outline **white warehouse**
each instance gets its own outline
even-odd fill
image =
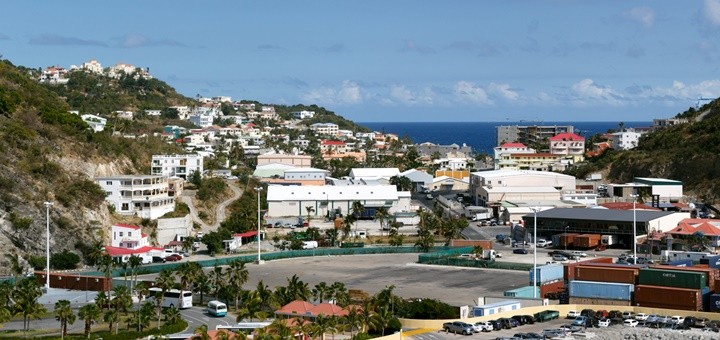
[[[307,216],[307,207],[311,207],[314,211],[311,216],[325,216],[330,212],[339,209],[342,215],[352,211],[353,202],[360,202],[367,209],[383,207],[387,208],[389,213],[410,211],[410,192],[398,191],[395,185],[367,185],[333,186],[329,185],[321,186],[285,186],[269,185],[267,192],[268,211],[266,217]]]

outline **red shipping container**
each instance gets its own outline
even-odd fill
[[[601,234],[582,234],[574,237],[574,246],[581,248],[591,248],[595,247],[599,245],[601,240]]]
[[[714,281],[714,288],[715,286],[714,292],[716,293],[720,293],[720,278],[716,278]]]
[[[573,247],[574,238],[580,234],[572,233],[562,233],[564,234],[560,234],[559,241],[560,239],[560,246],[563,247]]]
[[[594,266],[587,266],[579,265],[575,267],[575,274],[574,276],[575,280],[587,281],[606,282],[618,283],[637,284],[638,270],[631,268],[618,268]]]
[[[636,305],[643,307],[665,308],[674,309],[699,311],[702,310],[702,299],[701,290],[695,289],[689,289],[669,287],[642,285],[636,285],[634,298]]]
[[[578,262],[574,262],[568,263],[564,265],[564,277],[565,281],[570,281],[574,280],[574,276],[575,272],[574,270],[575,266],[581,265],[592,264],[590,263],[597,264],[603,263],[608,264],[612,264],[615,259],[608,257],[604,257],[600,258],[596,258],[584,261]]]
[[[546,283],[539,284],[540,288],[540,296],[541,298],[545,298],[546,294],[551,293],[555,293],[560,292],[565,290],[565,286],[563,280],[555,280],[557,281],[544,282]],[[532,283],[529,284],[532,285]]]

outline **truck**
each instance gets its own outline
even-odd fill
[[[618,237],[615,235],[602,235],[601,238],[601,245],[608,247],[615,245],[619,243]]]
[[[602,174],[600,173],[591,173],[585,178],[587,182],[588,181],[597,181],[602,180]]]
[[[502,257],[501,256],[501,254],[495,250],[491,249],[487,250],[483,250],[482,257],[482,259],[487,260],[493,260],[496,258]]]

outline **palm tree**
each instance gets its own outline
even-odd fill
[[[326,339],[325,338],[325,333],[326,333],[331,329],[332,325],[332,321],[330,317],[326,317],[325,315],[318,315],[315,320],[314,324],[317,332],[318,333],[314,335],[319,335],[321,339],[322,340]]]
[[[100,256],[97,266],[98,270],[104,274],[106,281],[110,281],[113,268],[115,267],[115,263],[112,258],[109,254],[105,253]],[[110,285],[108,285],[108,290],[107,292],[109,297],[109,289]]]
[[[195,334],[191,339],[194,340],[210,340],[211,338],[209,334],[208,333],[208,327],[205,323],[194,330]]]
[[[235,304],[235,310],[238,310],[239,306],[239,297],[242,292],[242,287],[247,281],[249,277],[249,274],[244,262],[236,260],[229,263],[228,272],[229,270],[229,281],[230,285],[234,287],[233,293]]]
[[[257,283],[255,292],[260,300],[261,304],[260,309],[264,311],[271,312],[279,308],[277,301],[277,297],[274,295],[272,290],[270,290],[268,286],[264,284],[262,280]]]
[[[293,336],[299,338],[299,339],[303,339],[307,338],[308,333],[309,329],[309,325],[305,319],[301,318],[296,318],[293,323],[292,327],[291,328],[293,332]]]
[[[23,315],[23,328],[25,331],[29,330],[29,318],[39,318],[46,313],[46,309],[41,304],[37,303],[38,298],[42,295],[42,290],[35,278],[26,278],[17,283],[12,295],[12,299],[14,303],[12,306],[12,315]]]
[[[349,293],[344,283],[335,281],[331,286],[330,289],[332,293],[332,297],[337,305],[342,306],[347,306],[350,302],[350,298]]]
[[[130,291],[128,287],[124,286],[117,286],[113,288],[113,298],[110,304],[116,312],[122,311],[126,316],[129,309],[132,304],[132,296]]]
[[[377,326],[381,331],[381,335],[384,336],[385,334],[385,330],[388,326],[390,322],[393,318],[393,316],[391,312],[387,306],[384,306],[379,308],[373,316],[373,325]]]
[[[176,267],[176,272],[180,280],[180,285],[182,290],[187,290],[189,284],[195,280],[199,276],[199,272],[202,272],[202,267],[198,263],[194,262],[185,262]]]
[[[375,307],[371,299],[365,299],[363,302],[362,310],[360,314],[360,323],[362,331],[363,332],[367,333],[370,326],[372,326],[374,321],[373,316],[374,315],[373,311]]]
[[[310,295],[310,291],[308,287],[308,284],[303,282],[295,273],[292,277],[287,279],[288,283],[287,288],[289,297],[291,297],[291,301],[296,300],[307,301]]]
[[[161,312],[164,299],[164,295],[168,290],[173,288],[175,284],[175,278],[172,272],[168,270],[164,270],[160,272],[160,274],[155,281],[155,286],[161,289],[163,292],[156,297],[157,318],[158,322],[157,327],[159,329],[161,325]]]
[[[109,309],[110,300],[110,296],[104,291],[100,291],[96,296],[95,300],[95,304],[101,309],[104,309],[107,305]]]
[[[85,324],[84,329],[84,335],[89,339],[91,329],[91,325],[99,318],[101,311],[95,304],[87,304],[80,308],[78,315],[79,318],[83,319]]]
[[[306,206],[305,208],[307,212],[307,219],[308,227],[310,224],[311,214],[315,212],[315,209],[311,206]]]
[[[364,205],[360,202],[359,201],[355,201],[352,205],[352,213],[357,221],[362,215],[365,209]]]
[[[289,327],[284,319],[277,319],[270,324],[270,325],[266,327],[266,331],[271,334],[273,334],[275,339],[279,338],[280,339],[293,339],[294,337],[293,330]]]
[[[203,305],[204,299],[204,294],[211,292],[211,286],[210,281],[207,275],[202,271],[200,271],[195,279],[193,283],[193,291],[200,293],[200,304]]]
[[[331,291],[331,287],[329,287],[324,281],[315,285],[315,286],[312,290],[312,297],[320,303],[323,303],[328,296]]]
[[[354,336],[354,331],[360,327],[361,323],[360,319],[360,315],[356,307],[351,307],[347,315],[343,317],[343,318],[345,322],[340,322],[344,324],[345,324],[350,331],[351,333],[351,338],[355,337]]]
[[[8,307],[10,306],[12,294],[14,289],[13,284],[8,281],[3,281],[0,285],[0,302],[3,307]]]
[[[131,255],[128,261],[128,264],[131,270],[132,281],[131,286],[131,292],[133,289],[137,284],[137,270],[142,264],[142,258],[139,258],[141,257],[135,255]]]
[[[347,239],[349,235],[352,230],[352,226],[355,222],[355,217],[351,214],[347,214],[343,219],[342,225],[343,239]]]
[[[54,312],[56,320],[60,322],[61,326],[61,340],[67,335],[67,326],[68,324],[72,325],[76,320],[76,316],[71,308],[69,300],[60,300],[55,303],[55,307]]]
[[[103,250],[104,246],[102,241],[95,241],[89,248],[86,254],[87,259],[87,263],[92,266],[94,266],[97,264],[104,253]]]
[[[210,280],[210,284],[212,288],[212,295],[218,298],[222,289],[226,284],[226,276],[223,272],[223,268],[216,265],[211,273]]]
[[[174,307],[169,308],[165,309],[163,313],[165,317],[165,322],[168,324],[174,324],[178,322],[181,318],[181,315],[178,309]]]
[[[383,207],[381,207],[376,210],[374,218],[375,219],[380,221],[381,231],[386,229],[385,228],[385,223],[387,219],[391,216],[388,212],[387,208]]]
[[[109,310],[105,312],[103,316],[103,320],[107,323],[109,327],[109,331],[111,334],[113,330],[113,326],[117,326],[115,328],[115,334],[119,333],[118,332],[119,324],[119,315],[118,311],[114,310]]]

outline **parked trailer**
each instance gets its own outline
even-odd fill
[[[569,297],[569,304],[597,305],[625,306],[631,306],[633,301],[629,300],[621,300],[603,299],[589,298]]]
[[[539,287],[533,287],[531,284],[530,286],[526,286],[506,291],[503,294],[503,296],[507,297],[518,298],[516,297],[523,298],[529,298],[540,297]]]
[[[575,248],[592,248],[596,247],[600,244],[601,238],[601,234],[583,234],[575,236],[573,243]]]
[[[661,308],[685,310],[696,311],[702,310],[702,291],[699,289],[690,289],[670,287],[643,285],[637,285],[635,289],[635,294],[634,299],[636,305],[642,307]]]
[[[708,259],[714,256],[713,254],[705,252],[695,252],[681,251],[663,250],[661,253],[661,261],[668,262],[683,259],[689,259],[693,261],[699,263],[701,259]]]
[[[621,283],[612,283],[574,280],[569,283],[569,296],[572,297],[589,298],[615,300],[623,300],[628,301],[632,300],[634,285]]]

